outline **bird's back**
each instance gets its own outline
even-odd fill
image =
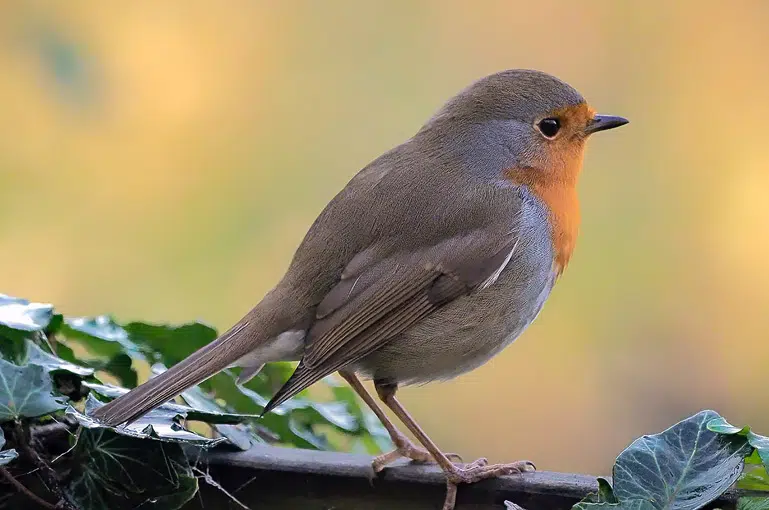
[[[419,138],[413,138],[384,154],[359,171],[322,211],[304,237],[280,286],[291,287],[296,295],[312,306],[320,302],[333,285],[337,283],[344,269],[355,257],[368,250],[373,261],[400,252],[417,251],[458,235],[485,227],[507,216],[510,228],[514,228],[522,203],[515,187],[490,183],[476,178],[462,166],[466,163],[450,151],[427,151]]]

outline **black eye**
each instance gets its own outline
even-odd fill
[[[556,118],[545,118],[538,123],[539,129],[546,138],[552,138],[556,136],[561,126],[560,121]]]

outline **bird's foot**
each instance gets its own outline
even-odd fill
[[[428,451],[413,444],[406,436],[400,434],[392,439],[396,449],[382,455],[375,457],[372,463],[372,467],[375,473],[379,472],[389,464],[400,458],[405,457],[416,463],[430,463],[436,461]],[[462,458],[458,454],[452,453],[445,453],[446,457],[457,462],[462,462]]]
[[[447,492],[443,510],[453,510],[455,505],[457,493],[457,486],[461,483],[474,483],[484,479],[535,471],[536,469],[533,463],[529,461],[519,461],[507,464],[500,464],[488,465],[486,458],[481,458],[462,467],[454,466],[454,469],[447,472]]]

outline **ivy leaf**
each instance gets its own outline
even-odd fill
[[[104,315],[90,318],[86,317],[66,318],[58,331],[67,338],[77,341],[97,355],[108,358],[112,358],[121,353],[125,353],[142,358],[139,347],[129,340],[128,333],[109,316]]]
[[[598,487],[598,492],[589,494],[580,502],[585,503],[610,503],[614,504],[619,502],[614,493],[611,485],[608,480],[602,477],[597,477]]]
[[[743,466],[744,458],[752,450],[743,437],[730,437],[710,431],[707,426],[710,421],[720,416],[713,411],[703,411],[682,421],[659,434],[644,436],[635,441],[618,456],[614,468],[614,492],[621,506],[633,500],[648,500],[656,510],[693,510],[704,506],[719,496],[738,479]]]
[[[0,422],[14,420],[20,418],[30,418],[46,415],[67,407],[60,401],[61,397],[54,397],[51,378],[46,368],[34,364],[19,366],[0,359]]]
[[[73,400],[79,400],[83,398],[82,388],[81,383],[83,378],[93,375],[94,370],[90,368],[84,367],[67,361],[44,351],[35,343],[30,340],[26,340],[25,347],[24,360],[25,364],[32,364],[44,367],[53,379],[55,391],[59,394],[64,395]]]
[[[231,409],[239,413],[260,413],[264,406],[258,404],[265,401],[260,394],[244,386],[237,385],[234,376],[227,369],[200,383],[200,387],[206,391],[214,394],[217,400],[221,399]],[[287,417],[270,413],[259,419],[258,426],[265,428],[276,437],[276,442],[284,442],[300,448],[308,448],[315,449],[315,446],[301,437],[297,436],[290,430]]]
[[[132,358],[128,355],[124,353],[119,353],[110,359],[99,368],[106,371],[117,377],[124,386],[130,388],[135,388],[138,384],[138,376],[136,371],[132,367]]]
[[[765,470],[769,473],[769,437],[759,435],[754,433],[749,426],[738,428],[730,424],[722,417],[717,417],[708,422],[707,427],[710,431],[729,436],[740,436],[745,438],[750,446],[754,449],[763,464]]]
[[[376,454],[394,449],[390,436],[378,418],[366,408],[362,406],[357,394],[350,386],[341,384],[331,378],[326,378],[326,382],[331,386],[333,396],[335,401],[344,403],[351,414],[356,417],[362,429],[359,434],[361,441],[365,447],[365,453],[372,454]]]
[[[158,510],[174,510],[181,507],[194,496],[197,490],[197,481],[180,444],[149,441],[129,436],[107,427],[81,428],[74,454],[74,468],[67,481],[66,491],[70,500],[83,510],[100,510],[106,508],[128,508],[151,507]]]
[[[95,373],[93,369],[80,366],[57,357],[42,350],[38,345],[28,339],[26,342],[26,364],[33,364],[41,366],[48,370],[48,372],[64,371],[82,377],[89,376]]]
[[[208,447],[226,440],[242,449],[248,449],[254,436],[245,430],[232,426],[250,418],[257,418],[257,415],[244,415],[225,412],[218,404],[199,396],[192,407],[173,403],[165,403],[138,420],[124,427],[115,428],[117,432],[137,437],[153,437],[158,439],[198,443]],[[213,439],[194,434],[183,427],[179,422],[183,419],[208,423],[224,429],[227,433],[221,433],[225,437]],[[108,398],[115,398],[129,392],[125,388],[88,382],[82,384],[95,393]],[[86,416],[77,416],[76,410],[68,410],[67,414],[73,414],[83,426],[104,426],[87,416],[92,410],[104,404],[90,396],[86,402]],[[195,399],[190,394],[195,395],[195,387],[184,394],[185,398]],[[198,395],[205,395],[200,389]]]
[[[746,458],[745,465],[743,472],[737,483],[738,489],[761,491],[769,492],[769,475],[755,449],[752,455]]]
[[[167,402],[155,408],[170,413],[175,413],[179,416],[188,420],[205,422],[211,424],[233,424],[240,423],[250,418],[258,418],[258,415],[249,415],[228,413],[223,411],[188,406]],[[85,382],[84,385],[98,394],[111,399],[116,398],[128,392],[128,389],[115,386],[88,382]]]
[[[580,502],[573,507],[574,510],[653,510],[656,508],[650,501],[639,499],[632,500],[614,503],[610,503],[606,502],[598,503]]]
[[[49,304],[33,303],[23,299],[11,297],[0,293],[0,325],[13,330],[30,332],[43,331],[49,324],[53,316],[53,306]]]
[[[250,431],[247,425],[212,424],[213,428],[233,445],[243,451],[250,449],[251,445],[263,441]],[[183,392],[181,396],[188,405],[195,409],[209,412],[224,413],[225,409],[217,403],[199,387],[195,386]]]
[[[48,335],[57,333],[60,329],[64,322],[63,314],[58,314],[54,313],[51,318],[50,322],[48,324],[45,328],[45,333]]]
[[[313,423],[307,421],[307,416],[299,417],[288,411],[284,404],[260,418],[260,424],[278,436],[278,441],[293,445],[299,448],[318,449],[323,450],[328,449],[329,445],[325,437],[313,429]],[[217,396],[221,395],[219,391],[222,387],[226,388],[225,394],[236,393],[241,396],[234,401],[240,402],[243,397],[248,404],[245,409],[254,409],[261,412],[268,401],[260,394],[244,385],[237,385],[232,376],[228,375],[229,380],[225,378],[221,379],[217,388]],[[222,398],[229,403],[234,402],[223,396]],[[303,397],[295,397],[291,400],[301,399]],[[242,408],[235,407],[239,412]]]
[[[68,407],[65,414],[72,417],[85,429],[101,429],[106,428],[118,434],[141,439],[154,439],[167,442],[194,444],[207,447],[212,446],[224,440],[224,438],[211,439],[194,433],[184,428],[180,423],[184,415],[172,409],[161,407],[150,412],[130,424],[116,427],[108,427],[90,416],[94,410],[104,405],[90,393],[86,399],[85,414],[72,407]]]
[[[769,510],[769,497],[740,497],[737,502],[736,510]]]
[[[28,338],[41,336],[43,331],[50,322],[53,314],[53,308],[50,304],[30,303],[29,301],[0,294],[0,357],[18,364],[23,362],[25,346],[24,341]]]
[[[3,430],[0,427],[0,466],[6,465],[19,456],[15,449],[3,450],[1,449],[5,444],[5,439]]]
[[[140,322],[133,322],[125,325],[124,329],[132,343],[142,346],[144,351],[154,353],[154,361],[162,362],[165,366],[170,366],[180,362],[193,352],[216,339],[217,333],[215,329],[199,322],[190,323],[177,326],[152,324]]]
[[[133,359],[127,354],[122,352],[109,359],[95,359],[77,360],[96,372],[99,371],[104,371],[116,377],[125,388],[133,388],[137,386],[138,382],[138,375],[136,371],[133,367]],[[57,354],[61,354],[59,349],[62,345],[61,343],[57,348]]]
[[[602,477],[598,477],[597,480],[599,488],[598,492],[599,502],[616,503],[618,502],[617,498],[614,494],[613,489],[609,481]]]
[[[57,340],[55,343],[55,356],[63,360],[73,364],[84,363],[84,361],[77,358],[77,357],[69,346],[62,342]]]
[[[352,400],[352,406],[347,402],[319,403],[310,400],[300,394],[259,419],[258,425],[275,436],[275,442],[293,445],[300,448],[319,449],[328,449],[330,446],[325,436],[315,429],[319,425],[329,425],[338,431],[365,445],[367,453],[377,453],[389,447],[389,438],[373,414],[362,411],[351,394],[343,392],[346,387],[338,389]],[[239,413],[261,413],[268,400],[263,394],[269,392],[268,386],[259,376],[242,385],[235,383],[235,377],[230,370],[224,370],[200,384],[202,388],[225,402],[227,406]],[[291,374],[293,367],[287,363],[273,363],[267,365],[260,374],[277,372],[281,377],[277,379],[278,386]]]

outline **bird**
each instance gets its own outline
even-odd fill
[[[398,458],[437,463],[446,475],[447,487],[444,510],[454,508],[458,484],[534,470],[531,461],[489,465],[484,458],[468,464],[455,462],[432,441],[396,397],[399,386],[448,380],[479,367],[510,345],[534,321],[573,254],[581,220],[577,187],[587,139],[595,133],[628,124],[624,117],[598,114],[576,89],[553,75],[533,69],[507,69],[477,79],[448,100],[413,135],[367,164],[333,197],[306,232],[282,278],[242,319],[219,337],[160,374],[94,411],[94,418],[112,427],[130,422],[227,367],[242,367],[237,380],[244,383],[269,362],[298,361],[294,372],[263,409],[264,414],[331,373],[339,373],[381,421],[396,448],[373,459],[375,473]],[[360,380],[371,380],[379,399],[421,443],[417,446],[393,423]]]

